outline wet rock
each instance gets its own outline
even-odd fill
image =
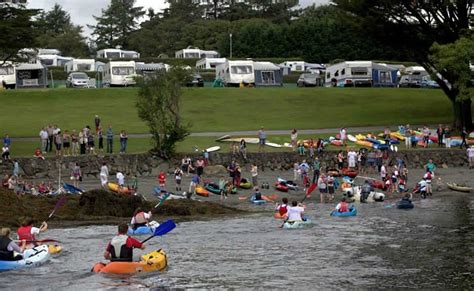
[[[227,168],[222,165],[213,165],[205,167],[204,172],[207,175],[223,175],[227,174]]]

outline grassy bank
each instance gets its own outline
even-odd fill
[[[191,123],[192,132],[243,130],[256,130],[261,126],[270,129],[288,129],[292,128],[305,129],[350,126],[389,125],[403,123],[421,124],[426,123],[445,123],[451,121],[451,104],[440,90],[412,89],[344,88],[309,88],[305,89],[285,88],[240,89],[234,88],[185,88],[182,107],[183,119]],[[2,111],[0,115],[1,133],[8,133],[12,136],[37,136],[40,128],[49,123],[57,124],[64,130],[79,129],[87,125],[93,125],[94,114],[100,114],[104,126],[113,125],[116,133],[122,128],[131,133],[147,133],[147,128],[138,118],[135,107],[137,88],[116,88],[114,89],[96,89],[14,90],[0,92],[0,101]]]

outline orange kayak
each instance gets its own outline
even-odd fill
[[[167,259],[166,255],[164,251],[160,249],[151,253],[142,256],[140,262],[111,262],[107,264],[101,263],[96,263],[91,271],[98,273],[125,274],[132,274],[144,272],[163,271],[167,266]]]
[[[195,189],[196,194],[200,196],[207,197],[209,197],[209,191],[203,187],[199,185],[197,185]]]
[[[133,194],[135,191],[134,189],[127,187],[120,187],[120,185],[116,183],[110,182],[106,184],[110,190],[117,193],[129,195]]]

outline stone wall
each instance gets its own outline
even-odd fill
[[[180,159],[164,161],[149,154],[140,154],[108,155],[102,157],[90,155],[58,158],[52,157],[44,160],[35,158],[17,158],[21,169],[21,175],[28,178],[48,178],[53,179],[58,177],[60,167],[62,176],[69,176],[72,168],[76,162],[80,165],[84,176],[98,176],[102,163],[107,162],[111,174],[115,174],[119,169],[128,175],[148,176],[155,175],[162,170],[172,172],[174,167],[180,164]],[[390,153],[388,163],[392,165],[398,156],[405,160],[409,168],[422,168],[430,158],[440,167],[462,167],[468,164],[465,150],[455,149],[449,150],[423,149]],[[249,169],[251,163],[256,163],[261,171],[274,170],[284,170],[291,169],[294,162],[305,159],[292,152],[272,153],[248,153],[247,158],[247,163],[240,157],[235,157],[228,153],[215,152],[210,154],[211,165],[222,165],[226,166],[234,159]],[[336,151],[329,151],[324,154],[322,158],[323,167],[334,167]],[[13,165],[12,161],[1,161],[0,170],[3,175],[12,173]],[[225,172],[225,168],[213,166],[207,169],[209,174],[218,174]],[[197,154],[190,157],[198,157]]]

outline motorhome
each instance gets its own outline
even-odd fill
[[[15,67],[10,63],[6,63],[0,66],[0,87],[2,86],[7,89],[14,89],[16,86],[16,76]]]
[[[249,84],[255,84],[254,66],[254,62],[252,60],[232,61],[226,61],[226,62],[216,66],[216,79],[220,79],[227,86],[239,86],[240,83]]]
[[[397,87],[397,77],[398,69],[385,64],[381,64],[370,61],[347,61],[328,66],[326,69],[326,75],[325,86],[330,87]]]
[[[60,66],[58,67],[65,66],[65,64],[74,59],[71,57],[64,57],[57,55],[50,54],[46,55],[38,55],[37,57],[41,64],[42,64],[48,67],[55,66]]]
[[[219,58],[220,56],[218,52],[213,50],[202,50],[198,48],[188,47],[185,49],[183,49],[175,52],[175,58],[188,59],[192,59],[211,58]]]
[[[95,60],[93,59],[74,59],[66,63],[65,67],[65,71],[69,73],[72,72],[82,71],[83,72],[87,72],[95,71]]]
[[[210,70],[215,69],[216,66],[223,63],[227,61],[227,59],[225,58],[205,58],[198,60],[196,63],[196,68],[200,70]]]
[[[135,51],[131,51],[119,49],[103,49],[97,51],[97,58],[116,59],[135,59],[140,58],[140,53],[139,53]]]
[[[136,76],[135,61],[111,61],[104,66],[102,73],[102,78],[104,86],[108,87],[117,86],[128,86],[136,84],[135,77]]]

